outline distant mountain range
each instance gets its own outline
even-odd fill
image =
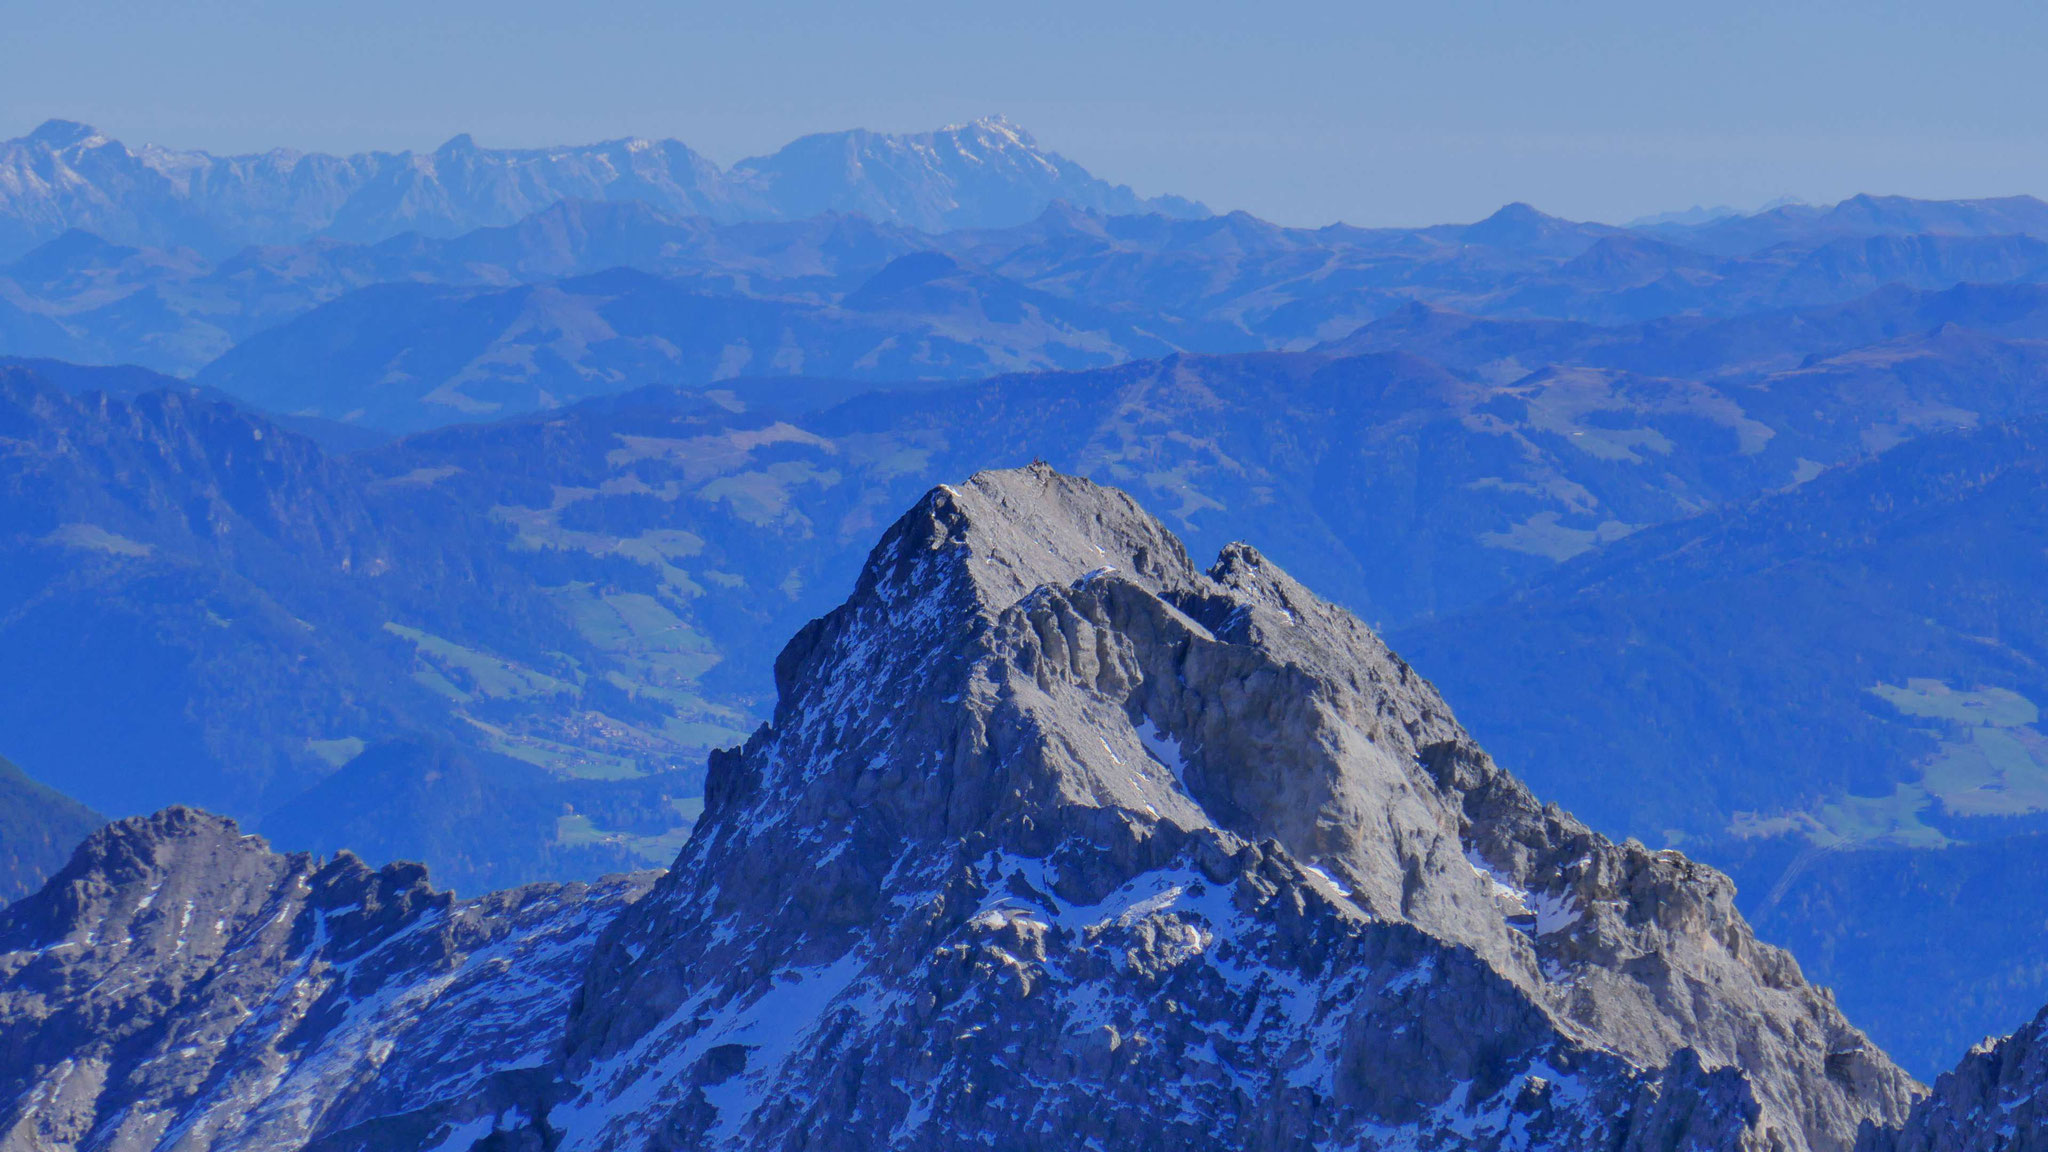
[[[73,228],[0,266],[0,352],[86,363],[132,363],[197,378],[277,411],[315,413],[393,432],[515,414],[654,383],[699,387],[737,376],[808,374],[881,383],[972,379],[1003,371],[1098,367],[1174,351],[1300,350],[1339,340],[1412,304],[1469,315],[1619,326],[1749,316],[1843,304],[1891,287],[1937,292],[1963,284],[2027,284],[2048,280],[2048,238],[1991,229],[2032,227],[2030,213],[2010,204],[1905,202],[1788,217],[1756,250],[1721,256],[1692,245],[1694,232],[1571,223],[1513,204],[1478,224],[1395,230],[1281,228],[1242,214],[1191,219],[1107,215],[1054,202],[1023,223],[931,233],[842,212],[799,220],[731,223],[672,214],[643,201],[559,200],[509,224],[444,237],[409,233],[366,245],[325,238],[208,256],[189,248],[136,246]],[[1896,233],[1917,222],[1938,231]]]
[[[359,290],[238,345],[197,375],[197,382],[270,409],[313,415],[390,431],[415,431],[466,419],[539,411],[653,382],[701,388],[742,376],[807,376],[874,381],[975,378],[1013,371],[1089,368],[1172,352],[1179,327],[1060,299],[959,265],[940,253],[918,253],[891,262],[835,305],[710,294],[631,268],[493,291],[401,282]]]
[[[1984,237],[2009,235],[2048,236],[2048,203],[2029,195],[1954,201],[1932,201],[1864,194],[1831,205],[1783,204],[1751,215],[1731,214],[1689,224],[1675,222],[1651,226],[1648,231],[1662,233],[1699,250],[1728,255],[1752,252],[1786,242],[1807,244],[1820,237],[1834,238],[1931,235],[1949,237]]]
[[[998,117],[909,136],[853,131],[810,136],[725,171],[676,140],[621,139],[591,145],[509,150],[483,148],[462,134],[430,153],[368,152],[343,157],[286,150],[228,157],[149,146],[134,149],[83,124],[56,119],[0,146],[0,258],[9,258],[73,229],[89,230],[117,244],[188,248],[219,257],[249,245],[294,244],[321,237],[371,244],[408,231],[438,238],[513,222],[565,199],[644,202],[666,213],[727,221],[797,219],[835,210],[926,230],[1020,224],[1056,200],[1111,213],[1207,214],[1203,206],[1177,197],[1143,198],[1039,147],[1029,134]]]

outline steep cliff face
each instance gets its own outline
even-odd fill
[[[607,934],[568,1028],[567,1069],[579,1092],[548,1118],[572,1147],[778,1147],[801,1131],[820,1147],[971,1144],[1290,1147],[1319,1142],[1843,1148],[1861,1121],[1896,1122],[1914,1086],[1740,920],[1725,879],[1674,854],[1614,845],[1533,798],[1470,743],[1436,693],[1351,616],[1317,599],[1245,546],[1199,572],[1172,536],[1121,494],[1036,467],[937,490],[887,533],[848,604],[804,630],[780,658],[778,713],[744,748],[715,758],[704,820],[672,872]]]
[[[92,837],[42,891],[6,910],[0,928],[0,1150],[25,1152],[61,1149],[411,1147],[472,1118],[463,1111],[532,1095],[597,930],[646,887],[647,877],[618,877],[594,885],[532,886],[462,903],[432,888],[417,864],[372,871],[347,853],[328,861],[276,853],[223,818],[175,807],[155,816],[118,822]]]
[[[2048,1149],[2048,1008],[2029,1024],[2003,1040],[1987,1041],[1967,1054],[1956,1069],[1939,1077],[1930,1095],[1916,1105],[1906,1123],[1897,1130],[1872,1129],[1863,1133],[1856,1152],[2041,1152]]]
[[[777,661],[778,711],[744,746],[713,756],[704,818],[661,880],[525,889],[457,904],[412,869],[273,855],[222,820],[183,810],[112,827],[0,926],[0,1095],[14,1098],[3,1149],[878,1148],[1848,1150],[1863,1123],[1889,1128],[1905,1118],[1916,1086],[1862,1039],[1784,954],[1754,941],[1720,876],[1673,854],[1610,843],[1532,796],[1472,744],[1435,692],[1363,626],[1240,545],[1200,571],[1173,536],[1122,494],[1036,466],[934,490],[885,534],[846,604],[801,631]]]

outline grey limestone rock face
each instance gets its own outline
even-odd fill
[[[1969,1052],[1954,1070],[1939,1077],[1930,1095],[1918,1103],[1904,1125],[1897,1130],[1873,1128],[1864,1132],[1856,1152],[2043,1152],[2048,1149],[2048,1009],[2028,1025],[2002,1040],[1988,1041]]]
[[[1036,466],[938,489],[886,534],[847,604],[800,633],[778,661],[779,710],[745,747],[714,758],[704,820],[673,870],[606,934],[569,1024],[565,1058],[575,1093],[547,1118],[566,1148],[995,1146],[1011,1147],[1847,1147],[1862,1121],[1893,1124],[1906,1113],[1916,1086],[1859,1035],[1783,953],[1757,942],[1734,910],[1727,880],[1678,856],[1609,842],[1531,796],[1473,746],[1434,691],[1364,627],[1240,545],[1201,572],[1171,535],[1122,494]]]
[[[536,885],[463,902],[430,887],[420,866],[399,864],[374,872],[348,853],[324,862],[303,854],[279,855],[222,817],[175,807],[155,816],[121,821],[96,834],[45,888],[0,915],[0,1150],[20,1152],[84,1149],[245,1149],[414,1147],[473,1118],[463,1110],[531,1095],[598,929],[647,887],[649,876],[617,877],[592,885]]]

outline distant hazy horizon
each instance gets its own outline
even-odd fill
[[[999,112],[1096,174],[1149,195],[1173,193],[1287,224],[1411,225],[1477,219],[1514,200],[1562,217],[1618,223],[1700,205],[1749,209],[1787,197],[1820,204],[1862,193],[1965,199],[2048,191],[2048,106],[2033,55],[2048,29],[2048,14],[2023,4],[1968,4],[1929,14],[1905,4],[1733,4],[1675,15],[1617,3],[1417,6],[1291,3],[1248,11],[1219,3],[1088,5],[1059,0],[1023,11],[967,11],[919,0],[846,8],[806,0],[777,6],[717,6],[626,0],[593,15],[524,0],[408,5],[379,0],[328,11],[223,0],[160,9],[129,0],[53,5],[0,2],[19,46],[0,82],[0,123],[14,136],[51,117],[82,120],[126,142],[214,152],[429,150],[462,131],[489,147],[529,147],[631,136],[676,137],[725,166],[809,133],[856,127],[914,133]]]
[[[56,116],[25,125],[0,127],[0,139],[21,138],[54,119],[82,123],[131,148],[157,147],[171,151],[202,152],[218,156],[260,154],[279,149],[304,153],[352,154],[365,152],[430,153],[456,138],[468,134],[478,147],[500,149],[537,149],[588,145],[626,138],[662,139],[645,134],[617,133],[584,139],[508,143],[476,138],[474,133],[455,133],[438,142],[424,145],[372,145],[358,149],[307,148],[290,142],[230,149],[197,147],[172,141],[138,138],[102,124],[72,116]],[[1778,196],[1759,203],[1743,205],[1694,203],[1643,213],[1623,219],[1595,220],[1578,216],[1573,219],[1624,226],[1668,222],[1694,223],[1717,217],[1754,214],[1783,206],[1813,203],[1797,196]],[[712,156],[690,139],[675,137],[728,170],[742,161],[764,157],[788,141],[731,157]],[[1404,221],[1385,226],[1417,226],[1476,222],[1508,205],[1527,200],[1511,199],[1470,217]],[[1276,221],[1283,224],[1313,227],[1337,222],[1368,227],[1383,226],[1379,221]],[[907,135],[962,126],[962,120],[902,131]],[[1080,159],[1033,132],[1039,146],[1074,160]],[[1113,183],[1130,184],[1126,179],[1084,163],[1094,175]],[[1136,187],[1140,195],[1188,195],[1176,189]],[[825,133],[856,130],[887,131],[864,125],[849,125],[839,129],[819,130]],[[1207,206],[1220,214],[1238,210],[1238,206],[1211,203]],[[1533,204],[1540,212],[1563,217],[1540,204]],[[1029,132],[1031,127],[1006,117],[1012,124]]]

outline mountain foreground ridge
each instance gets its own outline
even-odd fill
[[[2048,1147],[2048,1009],[2044,1009],[2032,1022],[2001,1040],[1988,1040],[1972,1049],[1953,1071],[1939,1076],[1931,1094],[1916,1106],[1906,1125],[1899,1129],[1873,1129],[1863,1134],[1856,1152],[2041,1152]]]
[[[881,538],[847,603],[803,629],[778,659],[776,715],[741,747],[712,755],[704,816],[673,867],[641,897],[634,881],[516,890],[456,905],[414,869],[276,856],[220,819],[179,809],[101,832],[50,885],[0,920],[0,1073],[17,1101],[0,1120],[0,1148],[703,1148],[1042,1147],[1840,1149],[1904,1123],[1919,1089],[1739,917],[1726,879],[1673,853],[1611,842],[1533,796],[1471,742],[1434,690],[1361,624],[1239,544],[1199,571],[1173,536],[1122,493],[1036,465],[934,489]],[[485,1022],[467,1059],[466,1014]],[[510,995],[527,1011],[479,1010]]]

